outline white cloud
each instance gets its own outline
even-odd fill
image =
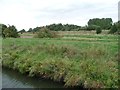
[[[114,22],[117,21],[118,17],[118,1],[120,0],[0,0],[0,12],[1,10],[0,19],[1,23],[7,24],[14,25],[19,29],[25,28],[26,29],[30,28],[30,27],[34,28],[33,27],[45,25],[55,23],[67,23],[81,25],[86,25],[88,20],[91,18],[104,18],[108,17],[112,18]]]

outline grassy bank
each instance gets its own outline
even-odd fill
[[[66,38],[52,39],[46,39],[26,38],[20,38],[12,39],[14,38],[4,39],[3,42],[3,60],[2,62],[4,67],[8,67],[17,70],[22,73],[28,73],[30,77],[31,76],[38,76],[51,79],[55,81],[63,81],[65,82],[65,86],[79,86],[81,85],[88,88],[94,87],[95,88],[101,87],[108,88],[116,88],[118,85],[118,57],[117,59],[118,48],[117,37],[112,35],[110,36],[103,36],[105,37],[98,35],[100,36],[80,36],[75,37],[74,35],[73,39],[71,36]],[[95,39],[88,40],[90,39],[90,37]],[[83,38],[89,38],[87,39],[81,39]]]

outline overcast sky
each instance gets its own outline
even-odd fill
[[[18,30],[24,29],[28,30],[30,27],[33,28],[37,26],[49,25],[50,24],[57,23],[70,24],[74,24],[82,26],[87,25],[88,20],[92,18],[112,18],[114,22],[118,21],[118,4],[119,0],[0,0],[0,12],[1,10],[0,17],[0,23],[15,25]]]

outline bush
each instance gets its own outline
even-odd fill
[[[116,25],[114,24],[111,28],[109,32],[109,34],[113,34],[117,32],[117,30],[118,30]]]
[[[100,26],[95,25],[89,25],[87,28],[88,31],[95,30],[97,30],[95,29]]]
[[[96,30],[96,34],[100,34],[102,31],[101,27],[97,27]]]
[[[55,32],[51,31],[50,30],[46,28],[43,28],[39,30],[35,36],[35,38],[53,38],[57,37],[57,34]]]
[[[12,26],[6,27],[6,28],[2,30],[3,37],[10,37],[15,38],[19,37],[19,35],[15,26],[13,24]]]

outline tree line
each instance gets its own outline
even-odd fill
[[[98,34],[102,32],[102,30],[109,30],[109,32],[110,34],[119,33],[120,29],[120,21],[113,23],[112,19],[110,18],[100,18],[102,19],[98,18],[92,18],[94,19],[89,19],[89,20],[86,26],[80,26],[72,24],[63,24],[59,23],[57,24],[52,24],[44,26],[32,28],[29,28],[29,30],[21,29],[23,30],[18,31],[14,25],[10,26],[11,25],[7,26],[4,24],[0,24],[1,29],[2,27],[1,31],[2,29],[1,35],[2,33],[2,37],[19,37],[19,34],[17,33],[21,33],[21,34],[26,32],[30,32],[34,33],[39,31],[43,28],[47,28],[48,30],[55,31],[76,31],[85,30],[87,31],[96,30],[97,35]]]
[[[57,24],[53,24],[40,27],[36,27],[32,29],[31,27],[28,31],[29,32],[34,32],[32,33],[39,31],[40,29],[45,27],[46,28],[53,31],[75,31],[86,30],[87,31],[96,30],[96,34],[98,31],[99,33],[103,31],[101,30],[110,30],[109,34],[110,33],[114,33],[118,31],[118,27],[119,29],[120,27],[117,26],[119,26],[119,22],[113,23],[112,19],[110,18],[101,18],[103,19],[96,18],[92,18],[94,19],[90,19],[87,24],[89,24],[85,26],[81,26],[70,24],[60,24],[62,23]]]

